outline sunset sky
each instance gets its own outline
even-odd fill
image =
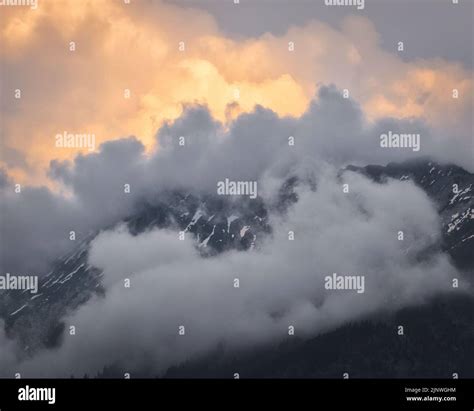
[[[472,146],[472,124],[473,104],[472,23],[473,1],[463,1],[455,5],[450,0],[401,2],[367,1],[362,11],[352,7],[326,7],[323,1],[243,0],[236,4],[231,0],[179,1],[131,0],[130,4],[120,0],[39,0],[37,9],[24,6],[0,7],[1,165],[16,182],[33,185],[47,183],[48,164],[53,159],[73,159],[79,149],[55,148],[55,135],[62,132],[96,134],[96,151],[101,142],[132,135],[141,140],[149,151],[155,148],[155,134],[164,121],[176,119],[187,104],[201,103],[208,106],[214,118],[225,125],[241,113],[252,111],[258,103],[281,116],[301,117],[321,86],[334,84],[341,92],[348,89],[350,98],[359,104],[368,123],[385,117],[422,119],[443,144],[465,146],[445,160],[452,161]],[[459,24],[444,25],[443,19],[458,20]],[[453,89],[458,89],[459,98],[453,100]],[[459,161],[468,168],[468,157]],[[15,90],[21,90],[21,98],[15,98]],[[399,41],[403,41],[403,51],[399,51]]]
[[[134,376],[165,376],[188,361],[205,360],[204,372],[220,362],[221,352],[242,364],[261,361],[259,350],[269,348],[269,365],[257,366],[261,375],[338,378],[346,372],[358,377],[472,376],[473,368],[465,358],[472,358],[472,286],[474,230],[473,57],[474,0],[358,0],[364,7],[328,5],[329,0],[25,0],[0,0],[0,277],[30,276],[38,280],[35,297],[16,289],[0,289],[0,378],[101,376],[109,365]],[[90,135],[91,146],[64,147],[63,136]],[[324,285],[331,275],[363,281],[362,287]],[[338,329],[310,354],[303,343]],[[286,338],[296,339],[293,358],[272,349],[282,343],[294,344]],[[407,334],[396,334],[398,310],[405,320]],[[392,144],[391,136],[403,137],[405,144]],[[347,339],[357,343],[347,349]]]

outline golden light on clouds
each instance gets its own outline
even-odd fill
[[[160,3],[128,5],[119,2],[62,0],[41,2],[36,11],[26,8],[3,8],[1,17],[2,77],[4,94],[3,143],[25,157],[26,164],[7,164],[10,173],[20,180],[28,178],[30,183],[43,181],[48,163],[53,158],[72,158],[78,150],[55,148],[55,134],[64,132],[95,134],[97,147],[101,142],[134,134],[149,148],[154,147],[154,135],[164,120],[179,117],[184,103],[206,104],[215,118],[223,122],[252,109],[258,103],[281,115],[299,116],[305,111],[319,84],[334,84],[341,89],[348,88],[352,97],[360,103],[370,121],[384,116],[405,117],[419,116],[436,126],[467,127],[472,93],[472,73],[454,64],[438,61],[404,62],[395,53],[388,53],[379,47],[377,33],[369,20],[361,17],[348,17],[338,30],[323,23],[312,22],[302,27],[293,27],[280,37],[268,33],[258,38],[237,41],[223,36],[211,16],[204,12]],[[458,87],[460,96],[453,110],[451,92]],[[22,91],[21,99],[13,98],[16,88]],[[295,43],[295,51],[289,51],[288,42]],[[179,49],[180,42],[184,42],[184,51]]]

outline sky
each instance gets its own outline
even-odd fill
[[[447,60],[460,62],[467,68],[472,69],[473,64],[472,53],[473,42],[472,29],[472,1],[462,1],[455,7],[448,7],[451,1],[437,0],[401,0],[397,1],[383,0],[368,0],[363,10],[355,11],[350,7],[329,8],[322,5],[323,2],[308,0],[293,1],[275,0],[240,1],[240,5],[229,12],[228,2],[224,1],[174,0],[167,3],[203,9],[212,14],[224,34],[233,38],[242,38],[257,37],[267,32],[280,36],[284,34],[290,26],[302,26],[313,20],[324,21],[337,29],[342,19],[350,15],[361,15],[371,20],[380,36],[380,46],[391,53],[398,41],[409,41],[409,47],[399,56],[407,62],[422,58],[429,59],[440,57]],[[456,20],[456,25],[450,24],[451,19]],[[262,20],[261,15],[266,16]]]
[[[348,6],[325,6],[323,1],[243,0],[237,5],[230,1],[163,1],[155,0],[109,1],[39,0],[37,8],[4,6],[1,10],[0,61],[2,90],[1,107],[1,163],[17,183],[52,186],[46,175],[52,159],[71,159],[79,152],[88,152],[88,148],[59,148],[54,145],[57,133],[94,134],[96,151],[101,142],[133,135],[143,142],[149,152],[156,148],[154,136],[164,121],[178,118],[185,104],[206,104],[217,120],[227,122],[259,104],[282,116],[302,116],[321,86],[335,85],[360,105],[368,122],[387,117],[398,119],[415,118],[422,119],[449,148],[446,161],[458,160],[465,167],[469,167],[466,148],[472,149],[472,109],[473,82],[472,23],[473,4],[470,0],[454,4],[447,0],[366,1],[363,10]],[[398,51],[398,41],[404,41],[404,51]],[[452,99],[452,89],[457,89],[459,97]],[[16,98],[17,89],[21,91],[21,98]],[[463,146],[456,151],[452,145]]]
[[[362,11],[352,6],[327,6],[316,0],[165,1],[39,0],[37,7],[0,6],[0,119],[1,273],[44,275],[53,260],[74,248],[68,233],[76,230],[78,243],[89,231],[99,232],[90,245],[88,263],[102,269],[105,297],[95,297],[62,319],[80,330],[75,338],[66,335],[58,349],[42,351],[22,362],[20,348],[0,329],[0,374],[63,376],[93,374],[115,361],[132,371],[148,366],[159,375],[168,367],[211,351],[220,343],[238,349],[284,339],[289,324],[294,324],[299,335],[311,336],[377,312],[421,304],[439,292],[453,291],[451,279],[463,277],[440,247],[441,225],[434,203],[411,181],[390,181],[380,185],[354,172],[339,173],[345,165],[382,164],[425,156],[442,163],[453,163],[473,172],[473,81],[472,18],[474,2],[440,0],[386,1],[366,0]],[[209,259],[199,256],[195,238],[178,241],[174,229],[149,231],[133,237],[120,223],[145,199],[152,200],[170,188],[200,194],[214,194],[217,180],[257,181],[261,198],[269,205],[283,183],[294,175],[305,183],[298,187],[299,200],[286,215],[269,212],[272,235],[261,239],[257,248],[248,252],[230,251]],[[321,290],[324,275],[335,272],[366,275],[366,298],[350,293],[332,294]],[[381,148],[380,135],[391,132],[420,134],[421,150]],[[94,147],[57,147],[57,134],[94,134]],[[237,296],[229,284],[237,271],[244,285]],[[187,321],[191,338],[178,340],[176,328]],[[132,274],[133,287],[125,292],[122,286],[124,277]],[[341,178],[352,187],[348,195],[341,191]],[[405,230],[407,242],[397,241],[398,230]],[[288,242],[288,230],[296,231],[296,241]],[[433,251],[424,260],[417,257],[428,249]],[[130,184],[131,193],[124,196],[123,184]]]

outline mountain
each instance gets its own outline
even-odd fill
[[[359,377],[422,376],[450,376],[452,372],[474,377],[474,366],[471,361],[474,356],[474,299],[468,296],[438,296],[430,303],[421,307],[405,309],[391,316],[376,317],[344,326],[336,330],[309,340],[294,340],[290,343],[276,344],[263,350],[229,353],[222,347],[207,357],[170,369],[166,377],[229,377],[238,369],[244,377],[340,377],[344,371]],[[296,185],[303,183],[291,177],[281,188],[278,198],[271,204],[266,204],[260,199],[241,199],[237,201],[215,196],[183,193],[178,191],[163,193],[154,201],[143,201],[130,216],[116,224],[126,224],[133,236],[157,227],[168,228],[196,236],[199,251],[205,258],[230,249],[248,250],[258,245],[258,240],[272,232],[268,217],[270,211],[284,213],[298,198],[295,192]],[[86,302],[94,294],[103,294],[100,270],[88,264],[88,253],[91,242],[98,233],[94,232],[83,238],[74,251],[56,261],[51,271],[40,279],[39,293],[33,296],[29,293],[4,292],[0,301],[0,315],[5,321],[5,327],[8,335],[18,340],[26,356],[30,356],[40,349],[60,345],[64,327],[61,318]],[[442,224],[444,250],[449,253],[455,265],[471,279],[474,268],[474,210],[472,194],[474,175],[454,165],[440,165],[430,161],[419,160],[382,166],[348,167],[343,171],[360,172],[382,185],[388,179],[411,180],[423,189],[436,205]],[[404,338],[397,338],[394,330],[401,320],[412,331]],[[118,371],[106,367],[102,377],[119,375]]]
[[[91,233],[85,237],[71,253],[62,257],[55,262],[51,271],[39,279],[39,293],[33,295],[28,291],[4,291],[0,300],[0,318],[4,318],[7,335],[18,340],[27,356],[44,347],[51,348],[61,343],[61,337],[64,327],[61,318],[89,300],[92,295],[105,293],[101,283],[102,272],[88,264],[88,253],[91,243],[98,233]],[[228,249],[246,250],[254,247],[257,240],[257,234],[262,235],[268,234],[271,230],[267,220],[268,214],[267,208],[260,199],[251,200],[247,199],[237,202],[221,197],[192,195],[175,192],[162,193],[153,204],[145,201],[140,204],[132,215],[116,224],[126,224],[130,232],[135,235],[157,227],[174,229],[177,236],[180,231],[195,236],[198,242],[198,248],[203,256],[210,256]],[[278,207],[285,209],[288,200],[284,185],[277,203]]]
[[[474,205],[472,195],[474,191],[474,180],[472,174],[459,167],[452,165],[440,165],[430,161],[422,161],[416,160],[402,163],[391,163],[386,166],[371,165],[364,167],[348,166],[347,170],[354,171],[362,173],[375,181],[383,183],[388,178],[403,180],[411,180],[425,191],[436,205],[443,227],[443,247],[452,257],[458,268],[474,269]]]
[[[199,360],[194,360],[168,370],[164,377],[171,378],[232,378],[237,371],[242,378],[341,378],[345,372],[352,378],[452,378],[455,373],[461,378],[474,378],[474,297],[470,295],[438,295],[425,305],[407,308],[392,314],[376,315],[364,320],[347,324],[337,329],[311,339],[295,339],[256,350],[230,354],[223,348]],[[453,263],[472,281],[474,274],[474,201],[472,195],[474,175],[454,165],[440,165],[428,160],[424,161],[417,160],[400,163],[391,163],[386,166],[371,165],[364,167],[349,166],[345,170],[361,173],[381,184],[389,179],[410,180],[423,189],[436,205],[442,224],[442,247],[452,258]],[[407,332],[402,338],[396,333],[398,324],[403,324]],[[458,189],[452,190],[456,183]]]

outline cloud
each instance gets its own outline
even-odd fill
[[[424,155],[440,161],[452,152],[457,164],[464,165],[460,152],[468,162],[469,152],[465,146],[452,146],[439,141],[426,124],[418,120],[382,119],[374,123],[367,122],[359,105],[354,100],[342,98],[341,91],[332,86],[321,88],[317,96],[300,118],[280,116],[270,109],[258,106],[251,113],[243,113],[232,122],[224,124],[214,119],[207,106],[187,105],[182,115],[174,121],[166,122],[156,133],[156,150],[150,153],[134,136],[101,144],[98,153],[79,155],[73,161],[52,160],[48,175],[58,188],[53,190],[46,187],[24,186],[20,195],[13,190],[13,179],[5,175],[2,193],[2,212],[5,217],[0,222],[1,234],[9,239],[9,247],[3,247],[0,264],[3,271],[43,274],[49,263],[72,248],[75,243],[69,240],[69,231],[75,231],[78,239],[117,222],[134,212],[136,204],[146,198],[152,201],[162,190],[178,189],[200,193],[215,193],[217,182],[226,178],[247,181],[259,181],[262,196],[267,189],[263,181],[275,180],[277,186],[301,165],[316,161],[329,163],[337,167],[343,167],[348,164],[386,163]],[[420,133],[421,148],[418,153],[410,149],[380,148],[380,135],[389,131]],[[295,138],[295,146],[288,145],[290,135]],[[180,137],[184,137],[185,144],[180,146]],[[130,193],[125,193],[125,185],[130,188]]]
[[[160,2],[135,7],[115,2],[43,2],[37,12],[17,7],[6,10],[0,34],[2,45],[2,80],[8,85],[2,105],[5,162],[9,170],[0,169],[1,210],[0,233],[9,246],[1,248],[0,268],[4,272],[43,275],[52,261],[75,246],[68,236],[73,229],[79,240],[102,229],[93,243],[89,262],[104,270],[105,297],[95,297],[63,320],[78,327],[76,336],[66,336],[60,348],[43,351],[20,365],[15,360],[15,346],[0,329],[0,371],[21,370],[26,375],[78,375],[98,373],[104,365],[118,363],[130,372],[148,367],[158,374],[173,365],[208,352],[220,344],[232,350],[286,339],[289,324],[299,336],[313,335],[377,312],[421,303],[437,293],[450,290],[454,270],[446,256],[436,248],[440,240],[438,215],[425,194],[411,183],[391,181],[381,186],[353,173],[345,173],[343,179],[350,184],[350,194],[343,194],[337,172],[347,164],[385,163],[425,155],[441,162],[453,162],[472,171],[472,72],[455,63],[437,59],[407,61],[383,48],[376,27],[366,18],[351,16],[336,27],[314,20],[275,35],[267,32],[256,38],[240,39],[225,38],[209,14]],[[133,236],[116,224],[135,211],[136,205],[145,199],[152,201],[166,189],[215,194],[216,182],[223,179],[258,180],[260,194],[268,202],[286,178],[297,175],[316,184],[316,191],[301,185],[298,200],[286,216],[271,215],[273,234],[262,240],[259,248],[249,252],[232,251],[205,259],[196,252],[194,240],[178,241],[175,232],[159,230]],[[54,135],[64,132],[94,133],[100,148],[93,153],[55,148]],[[333,273],[366,276],[365,294],[324,291],[324,277]],[[421,133],[421,151],[380,148],[379,136],[386,132]],[[132,288],[124,289],[123,278],[132,278]],[[186,336],[178,336],[178,325],[186,325]],[[22,99],[13,99],[15,88],[22,89]],[[404,230],[406,241],[396,240],[398,230]],[[21,193],[14,193],[13,184],[22,182]],[[296,241],[287,241],[290,229],[296,233]],[[233,288],[233,278],[240,278],[241,288]],[[177,50],[180,41],[185,41],[185,53]],[[131,99],[123,99],[125,89],[131,90]],[[451,98],[454,87],[459,91],[459,99]],[[295,43],[295,51],[288,51],[288,42]],[[343,89],[348,89],[351,98],[343,98]],[[295,139],[295,146],[287,144],[290,136]],[[73,40],[77,51],[68,50]]]
[[[101,148],[100,153],[77,157],[73,165],[66,162],[52,161],[49,173],[51,177],[61,182],[62,190],[53,191],[46,187],[22,186],[18,194],[14,189],[13,182],[6,173],[2,174],[1,208],[0,233],[6,244],[0,248],[0,269],[4,272],[33,275],[44,275],[53,260],[68,252],[92,232],[111,224],[124,217],[133,210],[134,201],[138,197],[124,193],[124,184],[130,184],[135,190],[135,183],[141,175],[143,147],[136,139],[129,138],[115,143],[105,143]],[[75,231],[76,241],[70,241],[70,231]]]
[[[420,303],[437,293],[452,290],[451,279],[456,273],[447,256],[439,251],[440,222],[433,205],[421,189],[408,182],[391,181],[383,186],[346,171],[341,182],[336,175],[348,163],[386,162],[424,155],[442,157],[438,143],[422,120],[383,119],[368,123],[356,101],[343,98],[339,89],[324,86],[301,117],[282,116],[261,105],[226,124],[216,120],[206,106],[187,105],[178,120],[166,122],[156,133],[156,150],[149,153],[138,139],[130,137],[102,144],[98,152],[78,156],[72,161],[51,161],[49,175],[59,189],[23,186],[21,193],[14,193],[12,180],[3,172],[1,236],[8,239],[8,247],[2,247],[2,271],[14,273],[42,275],[51,261],[76,245],[69,238],[70,229],[77,232],[79,241],[91,232],[103,231],[93,242],[89,262],[104,271],[105,298],[95,297],[64,320],[78,329],[76,336],[66,336],[60,348],[40,352],[31,359],[13,366],[26,375],[78,375],[98,373],[104,365],[118,363],[128,370],[139,371],[146,363],[154,373],[164,372],[166,368],[207,352],[221,344],[233,350],[286,339],[288,326],[294,325],[299,336],[314,335],[385,309],[394,309]],[[133,213],[143,200],[154,201],[166,190],[178,189],[199,194],[215,194],[217,180],[227,179],[258,181],[260,196],[269,204],[284,181],[293,175],[313,184],[300,186],[299,199],[286,216],[271,214],[272,235],[262,240],[258,250],[247,252],[233,251],[204,259],[196,252],[194,240],[178,241],[176,231],[154,231],[134,237],[116,224]],[[422,135],[422,151],[380,148],[379,134],[388,130],[415,130]],[[363,275],[366,279],[365,294],[324,291],[324,277],[335,272],[344,275]],[[178,340],[177,326],[185,324],[187,335]],[[132,278],[132,288],[124,289],[123,278]],[[242,288],[233,289],[232,280],[238,276]],[[350,184],[350,194],[342,193],[342,182]],[[405,242],[397,241],[398,230],[405,231]],[[295,231],[296,241],[288,241],[289,230]],[[295,137],[295,146],[288,145],[288,136]],[[130,194],[123,190],[128,183]]]
[[[400,119],[417,118],[428,125],[442,146],[449,146],[446,161],[459,158],[463,165],[469,163],[464,149],[455,149],[472,143],[472,72],[455,63],[441,59],[405,60],[397,51],[387,52],[373,23],[366,17],[350,16],[333,26],[313,19],[278,34],[265,33],[255,38],[236,39],[224,36],[211,15],[195,8],[181,7],[160,1],[121,3],[67,0],[60,2],[40,2],[38,9],[12,7],[5,10],[0,37],[4,51],[2,55],[2,81],[8,85],[2,107],[5,146],[21,153],[22,162],[10,159],[10,173],[17,182],[32,184],[46,183],[44,172],[51,158],[72,159],[80,149],[55,148],[54,137],[57,133],[94,133],[98,143],[132,134],[142,141],[148,151],[154,148],[154,134],[164,120],[180,118],[184,103],[207,105],[214,118],[224,122],[229,114],[229,104],[233,105],[232,118],[240,112],[251,112],[256,104],[269,108],[280,116],[299,116],[304,113],[315,92],[315,85],[336,84],[339,89],[348,89],[352,97],[359,102],[366,118],[373,122],[388,116]],[[452,89],[459,89],[459,99],[452,99]],[[13,98],[17,88],[22,90],[22,99]],[[295,44],[294,52],[287,49],[289,41]],[[75,42],[76,52],[69,51],[71,41]],[[179,52],[180,41],[185,42],[185,51]],[[125,89],[130,90],[130,99],[123,98]],[[48,44],[48,53],[44,52],[44,44]],[[229,13],[236,8],[229,5]]]
[[[273,234],[263,240],[259,248],[248,252],[229,251],[210,258],[203,258],[197,253],[195,239],[180,241],[175,231],[153,230],[134,237],[122,226],[102,232],[92,243],[89,262],[104,271],[105,297],[95,297],[64,320],[66,324],[76,326],[76,335],[66,335],[60,348],[41,352],[34,358],[18,366],[23,375],[46,376],[95,375],[106,365],[118,365],[125,372],[137,373],[147,369],[153,375],[162,373],[169,367],[200,356],[220,346],[233,350],[289,339],[288,326],[294,326],[296,336],[305,337],[318,334],[343,324],[375,313],[420,304],[435,294],[452,290],[451,281],[456,272],[445,255],[435,251],[422,258],[421,254],[438,243],[440,233],[437,212],[425,194],[411,182],[389,181],[386,185],[375,184],[359,174],[346,172],[341,183],[334,168],[315,164],[312,168],[317,189],[300,186],[299,199],[286,216],[271,215]],[[325,290],[324,277],[333,273],[365,276],[365,293]],[[398,230],[405,231],[405,241],[397,241]],[[350,185],[350,194],[341,190],[342,181]],[[288,241],[289,230],[295,232],[295,241]],[[177,334],[180,325],[185,326],[185,336]],[[131,279],[130,288],[123,287],[125,278]],[[239,278],[240,288],[233,288],[234,278]]]
[[[366,2],[366,7],[362,10],[356,10],[352,7],[326,7],[324,1],[312,3],[310,8],[304,1],[296,2],[290,0],[276,2],[269,7],[266,2],[255,2],[250,5],[229,7],[229,4],[216,2],[198,2],[195,6],[206,10],[214,16],[220,28],[226,35],[236,38],[258,37],[266,33],[282,35],[292,26],[302,26],[315,19],[325,22],[334,27],[338,27],[342,19],[350,15],[366,16],[377,28],[383,49],[392,53],[399,40],[409,40],[409,46],[405,48],[402,56],[403,60],[411,60],[441,57],[447,60],[461,61],[466,67],[472,68],[472,21],[471,17],[474,5],[470,2],[460,2],[456,4],[442,0],[432,0],[428,7],[425,0],[416,0],[400,2],[389,0],[379,0],[375,2]],[[189,0],[174,0],[173,4],[188,6]],[[458,43],[456,48],[451,46]],[[265,19],[260,18],[264,15]]]
[[[4,327],[4,321],[0,318],[0,369],[2,370],[0,373],[1,376],[6,376],[8,375],[12,376],[13,372],[17,372],[15,368],[18,364],[17,357],[17,346],[14,340],[9,339],[5,334]]]

